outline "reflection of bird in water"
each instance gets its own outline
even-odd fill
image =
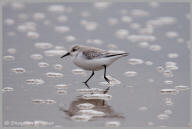
[[[94,105],[95,106],[91,109],[94,110],[104,112],[105,114],[104,116],[100,116],[100,117],[107,118],[124,118],[123,116],[118,113],[114,112],[112,108],[110,107],[112,106],[106,105],[108,104],[104,101],[106,100],[96,99],[84,99],[80,97],[79,96],[76,100],[72,101],[72,103],[70,105],[69,109],[65,110],[67,109],[64,109],[64,107],[60,107],[60,110],[64,112],[70,117],[75,116],[73,115],[78,115],[78,111],[80,110],[77,105],[85,103],[89,103]],[[107,88],[104,92],[104,94],[108,92],[109,88]]]
[[[104,78],[109,84],[110,82],[110,81],[106,76],[106,67],[110,65],[115,61],[120,58],[128,55],[129,54],[121,51],[108,51],[97,48],[85,46],[76,45],[71,48],[70,52],[67,53],[60,58],[62,58],[69,55],[72,56],[72,59],[74,63],[75,64],[81,68],[87,70],[92,71],[92,73],[90,77],[84,82],[89,89],[89,87],[87,84],[87,83],[91,78],[94,74],[94,71],[98,71],[99,70],[104,69]]]

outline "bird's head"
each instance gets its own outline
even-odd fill
[[[79,45],[75,45],[71,47],[70,52],[68,52],[62,56],[61,57],[61,58],[65,57],[69,55],[72,56],[72,57],[77,55],[80,49],[80,46]]]

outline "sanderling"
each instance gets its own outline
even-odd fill
[[[110,65],[115,61],[120,58],[126,56],[128,56],[128,53],[121,51],[108,51],[97,48],[86,46],[78,45],[74,45],[70,50],[70,52],[68,52],[64,55],[60,58],[62,58],[69,55],[72,57],[72,60],[74,64],[85,70],[92,71],[92,73],[90,77],[84,82],[87,86],[89,88],[87,84],[87,83],[91,78],[94,74],[94,71],[98,71],[99,70],[104,69],[104,79],[109,83],[110,83],[109,79],[106,76],[106,67]]]

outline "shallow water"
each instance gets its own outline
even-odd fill
[[[189,76],[190,72],[189,49],[189,4],[178,3],[159,3],[155,2],[149,3],[112,3],[101,2],[97,3],[30,3],[15,3],[5,4],[3,8],[3,87],[1,91],[3,95],[3,120],[4,126],[48,126],[55,127],[78,126],[97,126],[101,127],[138,126],[188,126],[190,118],[190,80]],[[107,68],[107,74],[109,79],[111,79],[111,85],[107,84],[103,78],[103,70],[97,72],[92,79],[88,82],[90,88],[94,88],[90,90],[82,83],[90,76],[91,72],[80,69],[72,63],[69,57],[63,59],[59,58],[74,44],[80,44],[93,46],[109,50],[122,50],[128,52],[130,56],[120,59]]]

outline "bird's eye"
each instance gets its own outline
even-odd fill
[[[74,52],[78,49],[73,48],[75,49],[72,49],[73,53]]]

